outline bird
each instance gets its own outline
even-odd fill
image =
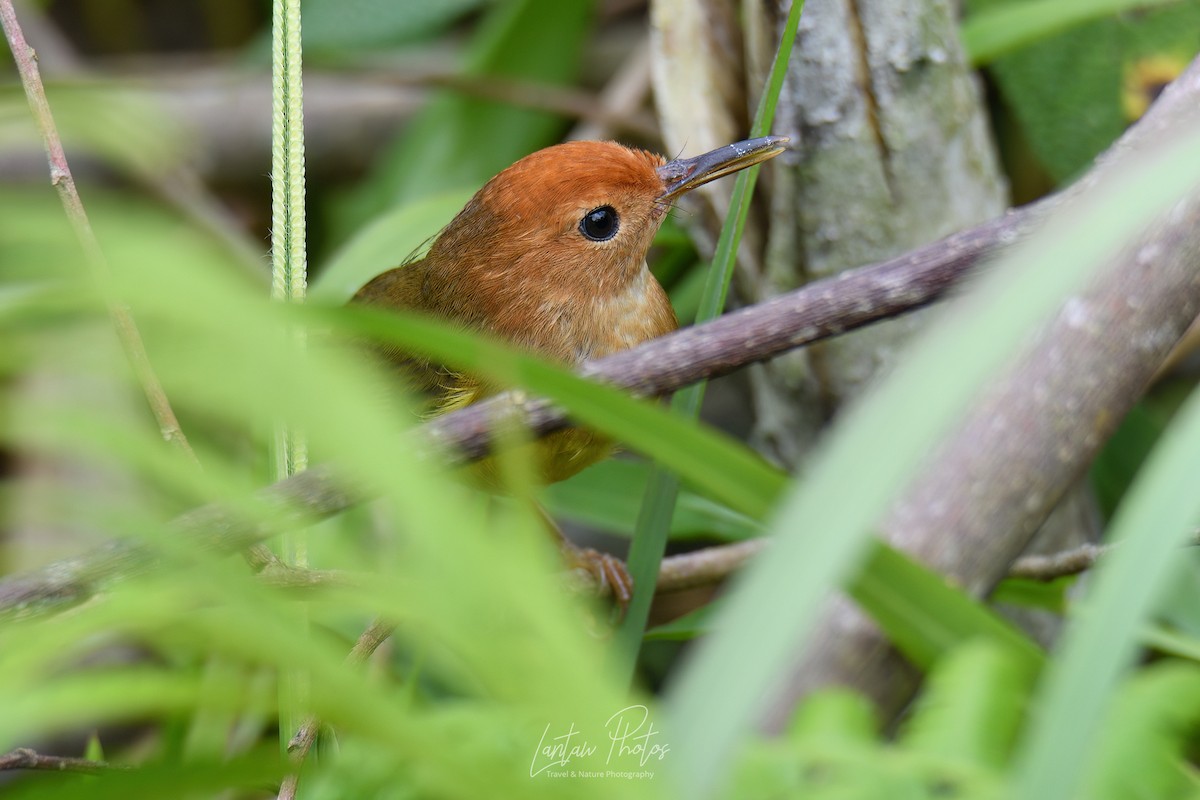
[[[679,325],[667,294],[648,269],[646,259],[655,234],[678,197],[710,181],[770,159],[785,150],[788,137],[766,136],[730,144],[694,157],[673,159],[611,141],[569,141],[533,152],[491,178],[436,237],[424,257],[383,272],[360,288],[350,303],[381,309],[422,313],[489,336],[546,359],[572,366],[626,349],[675,330]],[[440,416],[496,394],[502,388],[388,345],[376,349],[427,402],[426,414]],[[561,481],[611,454],[616,447],[608,437],[580,427],[568,427],[542,438],[533,449],[535,476],[545,483]],[[569,545],[562,539],[571,559],[609,586],[619,603],[627,603],[631,589],[623,563],[613,557]],[[485,459],[473,468],[474,479],[492,490],[502,485],[493,459]]]

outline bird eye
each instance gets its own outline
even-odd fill
[[[611,239],[617,232],[619,228],[619,218],[617,212],[610,206],[605,205],[591,210],[580,220],[579,229],[584,236],[591,240],[599,242]]]

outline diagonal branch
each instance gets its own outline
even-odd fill
[[[1031,228],[1041,213],[1041,206],[1024,208],[894,259],[805,287],[757,306],[744,308],[701,326],[686,329],[585,365],[584,374],[647,396],[664,394],[701,379],[716,377],[795,348],[921,308],[937,300],[973,265]],[[261,541],[290,526],[336,514],[371,495],[365,486],[352,492],[338,484],[331,468],[319,465],[259,491],[263,505],[278,512],[270,524],[248,522],[218,506],[206,506],[181,515],[171,525],[174,532],[218,552],[230,552]],[[147,567],[149,553],[135,545],[123,542],[108,544],[32,573],[0,580],[0,615],[27,612],[78,602],[91,595],[99,582],[135,574]],[[548,401],[510,393],[438,418],[419,428],[417,433],[457,459],[470,460],[487,455],[492,444],[488,426],[502,407],[517,407],[534,435],[545,434],[566,424],[565,416]]]
[[[997,374],[880,523],[881,537],[978,597],[986,595],[1001,578],[1151,382],[1154,374],[1200,312],[1200,274],[1195,257],[1200,250],[1200,186],[1195,188],[1106,263],[1088,288],[1073,295],[1047,324],[1033,333],[1029,344],[1008,369]],[[873,698],[887,715],[902,707],[915,689],[915,675],[875,625],[847,600],[839,597],[829,604],[795,667],[790,685],[774,698],[771,727],[783,725],[795,701],[829,685],[849,686]],[[1148,113],[1062,198],[1068,204],[1124,168],[1137,169],[1139,154],[1155,152],[1173,137],[1194,136],[1200,116],[1200,62],[1198,58],[1160,97]]]

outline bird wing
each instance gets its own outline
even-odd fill
[[[394,345],[380,343],[373,346],[374,351],[392,366],[410,388],[428,399],[428,414],[435,415],[466,406],[478,399],[483,392],[479,382],[471,377],[450,369],[444,365],[415,355]],[[410,310],[448,319],[447,309],[440,308],[436,301],[437,295],[428,291],[425,282],[427,275],[425,260],[419,260],[387,271],[374,278],[360,289],[349,302],[389,310]]]

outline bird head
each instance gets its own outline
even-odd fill
[[[431,249],[428,258],[447,264],[470,264],[474,279],[483,285],[526,281],[596,291],[615,290],[639,274],[654,236],[675,199],[695,187],[766,160],[783,151],[787,138],[771,136],[732,144],[693,158],[668,160],[656,154],[611,142],[579,141],[552,146],[525,157],[491,179],[444,230]]]

